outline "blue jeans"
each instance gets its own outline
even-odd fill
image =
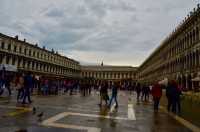
[[[118,107],[117,95],[116,94],[112,94],[109,104],[109,108],[111,105],[114,98],[115,104],[116,102],[116,107]]]
[[[5,80],[0,80],[0,95],[2,95],[4,91],[3,86],[5,86]]]
[[[48,86],[46,84],[43,89],[43,93],[44,95],[48,95]]]
[[[31,103],[32,102],[30,98],[30,88],[25,88],[24,91],[23,103],[26,103],[26,98],[28,98],[28,102]]]
[[[158,111],[157,110],[159,109],[160,97],[154,97],[154,110]]]

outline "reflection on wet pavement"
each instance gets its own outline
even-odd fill
[[[135,100],[136,96],[125,93],[120,95],[119,100],[119,108],[111,111],[107,106],[98,107],[99,99],[99,95],[94,95],[86,97],[83,97],[78,94],[72,96],[66,95],[45,97],[39,96],[34,96],[34,103],[30,106],[23,107],[19,104],[13,99],[9,99],[10,101],[0,99],[0,132],[14,132],[18,130],[26,130],[29,132],[69,132],[89,132],[93,131],[95,132],[100,130],[102,132],[170,132],[190,132],[190,130],[179,123],[163,111],[160,111],[157,113],[154,112],[152,107],[151,102],[136,102]],[[132,119],[128,117],[128,112],[133,112],[136,119]],[[42,111],[44,114],[40,123],[38,120],[38,116]],[[31,108],[36,107],[36,112],[34,115]],[[133,106],[132,110],[129,111],[130,106]],[[46,121],[47,121],[45,125],[41,124]],[[53,120],[48,120],[52,118],[56,118]]]

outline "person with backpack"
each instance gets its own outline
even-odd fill
[[[137,101],[139,102],[140,95],[141,91],[141,87],[140,83],[137,83],[135,90],[136,90],[137,96]]]
[[[24,78],[24,95],[22,104],[26,104],[26,100],[28,97],[28,102],[31,103],[32,103],[30,96],[30,91],[32,87],[33,83],[33,79],[30,72],[28,72],[28,73]]]

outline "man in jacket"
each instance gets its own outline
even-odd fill
[[[154,111],[158,111],[159,107],[160,100],[162,95],[162,89],[160,84],[157,83],[159,82],[156,82],[153,87],[152,89],[152,93],[154,104]]]
[[[24,77],[24,89],[25,91],[23,100],[22,104],[25,104],[26,102],[26,98],[28,98],[29,103],[33,103],[32,102],[30,98],[30,91],[32,87],[33,83],[33,79],[30,72]]]
[[[112,95],[108,106],[110,109],[112,102],[113,98],[115,102],[116,103],[115,108],[118,108],[117,93],[118,95],[118,86],[120,86],[115,83],[113,83],[112,86]]]

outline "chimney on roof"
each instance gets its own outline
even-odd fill
[[[196,8],[193,8],[193,12],[196,12]]]
[[[102,60],[101,66],[104,66],[104,64]]]
[[[36,42],[35,46],[38,47],[38,44]]]
[[[44,45],[43,47],[44,51],[46,48]]]
[[[26,39],[24,39],[24,42],[26,42]]]
[[[16,35],[15,38],[16,39],[18,40],[18,35]]]
[[[54,53],[54,49],[52,47],[52,53]]]

